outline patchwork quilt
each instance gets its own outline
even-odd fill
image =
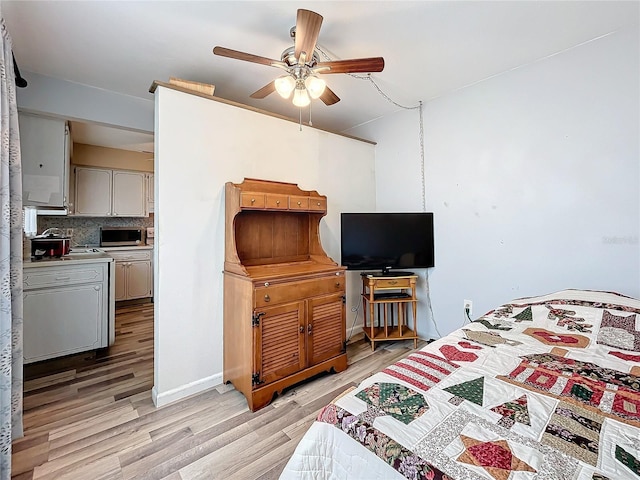
[[[519,299],[498,308],[377,373],[324,408],[302,440],[282,473],[281,479],[308,478],[470,480],[640,480],[640,301],[614,293],[567,290],[544,296]]]

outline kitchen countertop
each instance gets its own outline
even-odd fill
[[[88,263],[107,262],[112,262],[113,258],[108,254],[101,252],[93,252],[89,253],[85,252],[79,253],[71,253],[62,257],[46,257],[39,260],[34,260],[29,257],[23,258],[23,268],[50,267],[58,265],[68,265]]]
[[[47,266],[75,264],[102,262],[108,262],[113,261],[113,257],[107,253],[110,252],[133,250],[151,250],[155,247],[152,245],[140,245],[138,246],[99,247],[94,248],[101,250],[97,252],[90,252],[91,247],[73,247],[68,255],[61,257],[45,257],[39,260],[35,260],[29,257],[23,258],[23,268],[43,267]]]

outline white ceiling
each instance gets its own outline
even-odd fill
[[[69,122],[73,142],[89,145],[94,145],[115,148],[140,152],[152,153],[154,150],[153,135],[122,129],[109,127],[102,125],[92,124],[74,121]]]
[[[429,100],[610,33],[639,25],[639,1],[493,1],[320,1],[308,2],[242,1],[181,2],[164,1],[1,1],[2,13],[13,40],[16,59],[22,72],[34,72],[152,100],[148,89],[154,80],[167,81],[172,76],[214,84],[217,96],[296,118],[299,110],[273,93],[264,100],[249,99],[249,95],[281,74],[278,69],[212,55],[212,48],[218,45],[279,60],[281,52],[291,45],[289,30],[295,23],[297,8],[307,8],[325,16],[318,43],[334,59],[384,56],[386,64],[383,72],[372,75],[381,89],[396,102],[408,106]],[[314,100],[312,113],[313,125],[340,132],[400,109],[381,96],[371,83],[342,74],[324,76],[331,88],[342,100],[331,107]],[[309,118],[305,108],[303,118]]]

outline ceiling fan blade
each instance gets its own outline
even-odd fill
[[[313,54],[323,20],[322,16],[312,11],[303,9],[298,9],[297,14],[295,37],[295,58],[301,63],[309,62],[312,58]],[[302,54],[304,54],[304,59],[300,59]]]
[[[264,98],[275,91],[275,81],[272,81],[263,87],[252,94],[249,96],[252,98],[260,99]]]
[[[325,89],[323,93],[320,97],[320,98],[327,106],[332,105],[340,101],[340,99],[329,87],[325,87]]]
[[[224,47],[216,46],[213,50],[213,54],[226,57],[250,62],[269,66],[273,66],[284,65],[281,61],[255,55],[243,52],[230,49]]]
[[[318,70],[318,73],[324,74],[347,73],[358,73],[381,72],[384,68],[384,61],[383,57],[372,57],[370,58],[352,59],[322,62],[317,63],[314,67],[314,70]],[[322,69],[324,67],[331,67],[328,70]]]

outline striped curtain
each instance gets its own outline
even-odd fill
[[[23,354],[22,349],[23,300],[22,287],[23,282],[22,271],[22,180],[15,78],[12,55],[12,42],[2,17],[0,23],[1,36],[0,59],[0,260],[0,480],[9,480],[11,476],[11,439],[22,437]]]

